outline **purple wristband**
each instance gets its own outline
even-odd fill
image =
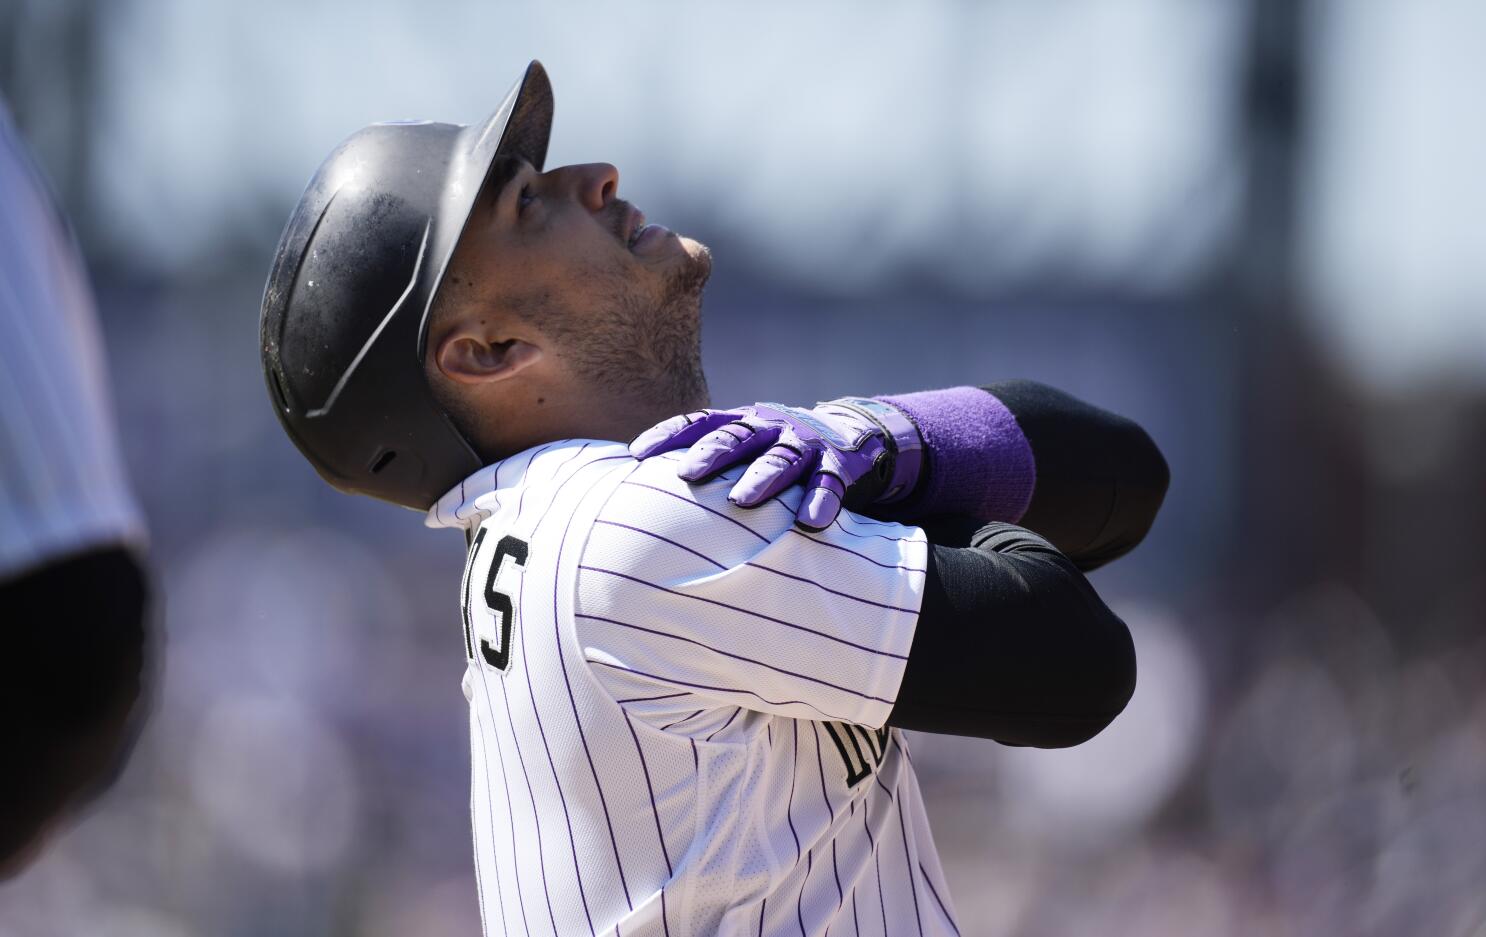
[[[976,387],[957,387],[948,389],[876,398],[903,411],[918,426],[926,449],[925,477],[911,499],[895,507],[906,516],[965,515],[979,520],[1016,522],[1024,515],[1031,501],[1036,479],[1035,461],[1030,445],[1010,410],[990,392]]]

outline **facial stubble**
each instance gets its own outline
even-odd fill
[[[707,405],[708,391],[701,359],[700,309],[702,295],[711,270],[711,254],[699,244],[696,253],[687,253],[687,262],[668,274],[658,287],[642,283],[622,263],[591,268],[585,276],[589,283],[609,284],[592,315],[551,315],[542,325],[557,338],[563,355],[594,393],[623,399],[643,408],[680,412]]]

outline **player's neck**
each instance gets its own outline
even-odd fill
[[[523,421],[524,425],[510,427],[499,447],[505,456],[560,439],[586,439],[609,440],[626,443],[657,423],[672,416],[707,406],[707,400],[666,403],[629,401],[613,398],[597,403],[576,401],[569,403],[557,401],[543,402],[542,409]]]

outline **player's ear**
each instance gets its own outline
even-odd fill
[[[502,338],[492,334],[481,324],[458,325],[438,338],[433,357],[436,368],[451,380],[461,384],[476,385],[507,379],[538,361],[543,353],[539,346],[518,338],[510,337]]]

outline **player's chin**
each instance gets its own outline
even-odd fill
[[[710,250],[698,242],[672,235],[670,249],[662,253],[658,252],[643,259],[641,263],[641,278],[654,284],[656,298],[661,306],[683,303],[694,306],[698,303],[711,274],[712,260]]]
[[[704,277],[709,276],[712,268],[712,252],[708,246],[694,239],[683,237],[678,238],[693,267],[701,272]]]
[[[709,248],[695,239],[664,230],[648,236],[629,251],[641,265],[657,269],[696,268],[701,265],[710,273],[711,253]]]
[[[691,288],[699,291],[709,278],[712,268],[712,254],[709,248],[700,242],[684,236],[676,236],[677,253],[672,259],[671,268],[677,278],[686,281]]]
[[[710,266],[711,258],[710,248],[696,239],[683,235],[676,235],[676,242],[684,253],[693,260],[705,260]]]

